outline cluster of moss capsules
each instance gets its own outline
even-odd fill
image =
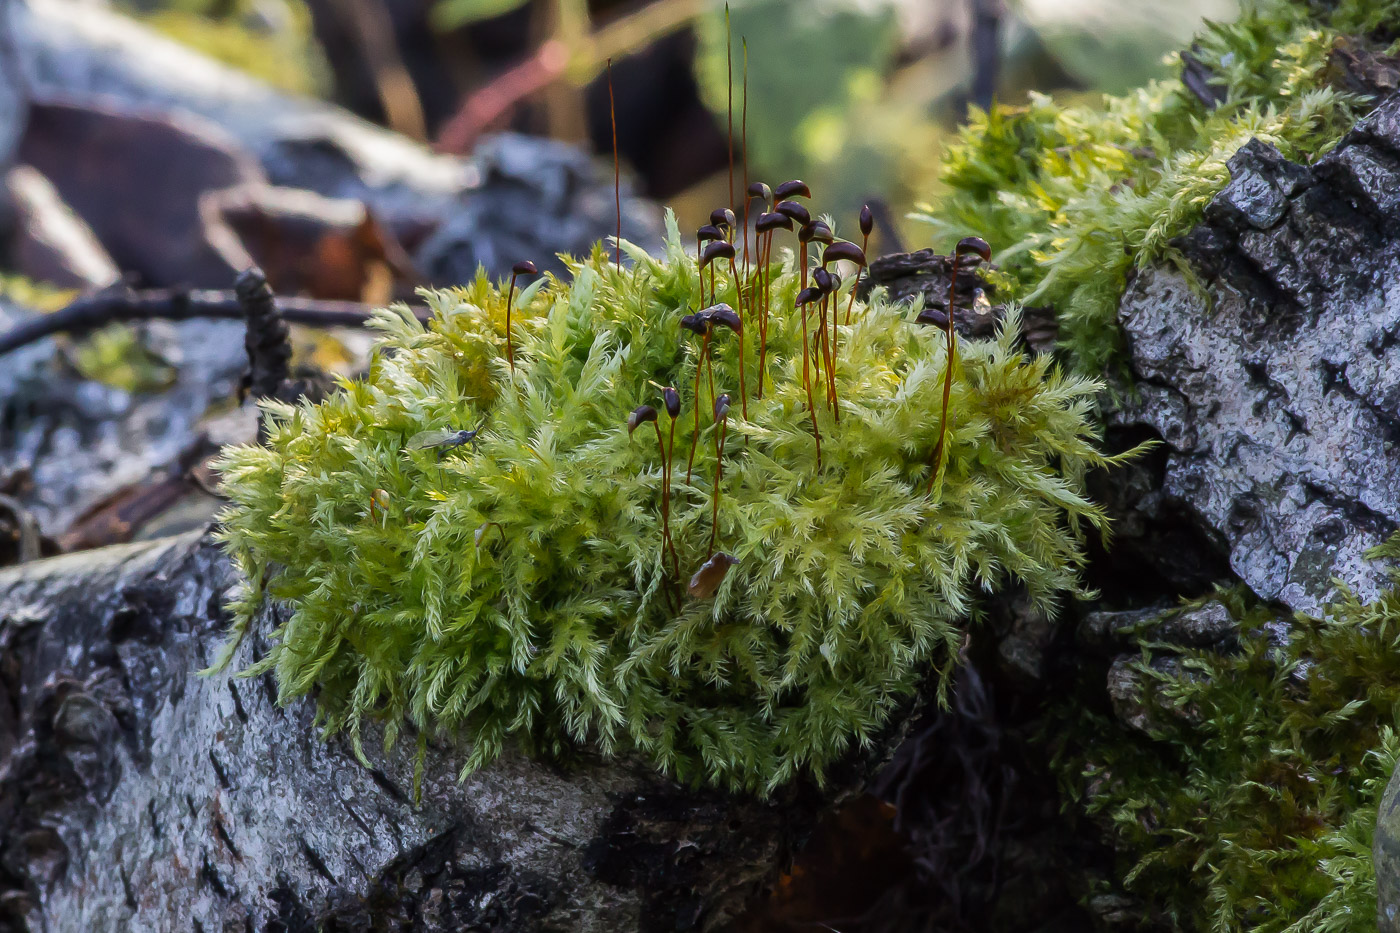
[[[366,718],[382,719],[391,740],[406,717],[423,733],[467,739],[465,773],[495,759],[511,741],[536,754],[563,757],[583,750],[642,756],[673,777],[766,794],[803,771],[817,778],[841,755],[870,740],[930,674],[941,691],[979,594],[1016,580],[1044,607],[1079,589],[1083,534],[1107,521],[1083,493],[1086,470],[1106,463],[1091,414],[1098,385],[1019,349],[1015,308],[997,339],[962,343],[915,320],[922,308],[853,295],[865,249],[835,237],[831,219],[804,217],[805,184],[792,181],[773,190],[755,184],[743,208],[764,200],[751,251],[748,226],[723,208],[700,234],[699,256],[688,256],[672,215],[663,257],[622,241],[631,266],[612,261],[599,244],[587,260],[566,259],[572,283],[542,276],[518,292],[487,280],[425,295],[435,314],[426,327],[404,308],[377,314],[381,336],[368,373],[319,404],[267,404],[268,444],[225,451],[223,539],[250,582],[235,604],[235,632],[246,631],[267,595],[291,608],[250,673],[274,670],[284,700],[313,690],[328,731],[348,730],[357,744]],[[791,221],[796,243],[774,252],[783,217]],[[636,443],[635,430],[652,423],[658,444]]]

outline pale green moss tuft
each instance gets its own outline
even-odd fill
[[[223,540],[253,584],[293,610],[257,670],[274,670],[284,701],[315,691],[325,724],[356,736],[365,717],[470,739],[466,772],[495,759],[509,739],[551,757],[584,742],[606,753],[639,754],[676,778],[765,793],[803,771],[819,777],[843,753],[870,740],[927,673],[951,668],[977,595],[1018,580],[1043,607],[1080,590],[1081,535],[1107,522],[1084,495],[1084,472],[1105,463],[1091,415],[1098,386],[1017,349],[1015,315],[997,340],[960,345],[954,371],[950,445],[941,498],[925,496],[930,457],[938,437],[944,357],[942,332],[911,323],[915,311],[877,298],[839,329],[839,419],[819,400],[822,466],[819,470],[801,376],[801,318],[793,309],[798,277],[791,256],[775,272],[764,392],[756,398],[758,323],[747,319],[748,419],[742,416],[734,334],[715,337],[715,390],[732,394],[716,548],[739,558],[712,600],[670,601],[660,522],[661,458],[649,423],[629,436],[625,422],[635,406],[653,404],[669,434],[659,386],[677,386],[685,406],[676,423],[671,518],[683,583],[709,556],[715,451],[708,377],[701,381],[702,430],[692,483],[686,484],[698,340],[677,324],[700,298],[696,262],[685,255],[672,219],[667,254],[659,260],[631,247],[635,267],[618,271],[601,249],[570,265],[572,286],[555,280],[516,298],[513,378],[504,353],[504,291],[481,276],[469,287],[425,294],[435,314],[426,329],[406,313],[380,313],[382,337],[368,375],[317,405],[268,405],[269,445],[225,451]],[[404,448],[418,431],[485,426],[478,443],[445,454]],[[262,598],[261,590],[234,603],[238,632],[245,631]],[[732,281],[721,271],[718,298],[738,306]]]

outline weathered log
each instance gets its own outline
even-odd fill
[[[661,779],[647,766],[578,753],[577,760],[558,766],[512,755],[458,782],[462,750],[428,742],[420,804],[413,803],[415,741],[411,736],[386,753],[377,738],[366,738],[362,765],[345,739],[320,740],[309,699],[280,708],[270,677],[201,676],[225,638],[224,601],[239,579],[215,544],[196,534],[75,554],[0,571],[0,930],[234,929],[283,930],[715,930],[781,869],[825,802],[867,775],[853,767],[823,794],[796,786],[767,801],[683,788]],[[246,665],[261,645],[254,635],[241,647],[234,668]]]

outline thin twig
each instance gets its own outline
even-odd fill
[[[0,336],[0,356],[55,334],[91,331],[114,323],[159,320],[181,321],[199,319],[244,320],[244,313],[234,291],[165,289],[137,291],[110,289],[85,296],[54,312],[35,316]],[[279,297],[276,303],[284,319],[290,323],[322,327],[363,326],[370,317],[370,307],[356,302]],[[413,310],[421,322],[430,320],[427,308],[418,307]]]

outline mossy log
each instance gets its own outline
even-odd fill
[[[511,754],[458,783],[461,751],[429,745],[416,804],[413,740],[402,741],[387,755],[367,737],[363,765],[344,739],[320,740],[309,700],[279,708],[270,679],[198,674],[215,656],[229,625],[223,603],[237,576],[215,544],[196,534],[66,556],[0,571],[0,930],[661,930],[718,928],[785,864],[825,803],[864,779],[863,769],[848,770],[823,792],[793,787],[766,801],[691,790],[660,780],[650,767],[588,757],[558,768]]]

